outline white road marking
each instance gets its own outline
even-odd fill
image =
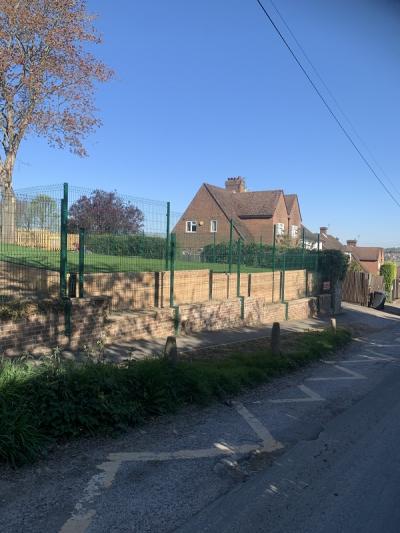
[[[280,449],[284,446],[281,443],[275,440],[267,429],[259,420],[240,403],[234,401],[234,405],[239,414],[243,417],[248,424],[259,437],[262,441],[262,446],[264,450],[269,451]]]
[[[348,380],[354,380],[367,379],[367,377],[357,372],[348,369],[339,365],[330,363],[325,361],[327,364],[331,364],[332,367],[348,375],[347,376],[327,377],[317,377],[307,378],[307,381],[325,381]]]
[[[59,533],[84,533],[91,523],[97,512],[93,509],[88,509],[95,499],[100,493],[102,489],[109,488],[114,480],[121,463],[118,461],[111,461],[100,464],[97,468],[104,471],[94,475],[89,481],[84,491],[84,495],[75,506],[74,510],[70,518],[61,529]]]
[[[96,514],[96,510],[91,507],[93,502],[100,494],[102,490],[111,487],[120,466],[123,462],[140,461],[157,461],[180,460],[210,458],[245,454],[258,451],[271,452],[283,448],[282,444],[276,441],[264,425],[246,408],[240,402],[234,402],[235,408],[262,441],[260,444],[248,444],[237,446],[230,445],[223,442],[216,442],[213,447],[202,449],[188,449],[169,452],[125,452],[109,454],[107,462],[97,466],[102,472],[94,475],[89,481],[84,491],[84,495],[75,506],[74,510],[68,521],[64,524],[59,533],[85,533],[90,526]]]
[[[359,357],[364,359],[353,359],[349,360],[341,361],[341,364],[359,363],[362,364],[366,363],[387,362],[397,362],[397,360],[391,357],[381,356],[377,356],[359,355]]]
[[[129,452],[113,453],[109,455],[109,459],[122,462],[149,462],[151,461],[160,462],[172,460],[198,459],[234,455],[242,453],[248,453],[259,448],[259,446],[253,444],[237,446],[238,447],[229,446],[223,443],[219,443],[215,443],[213,448],[195,449],[186,449],[169,452]]]
[[[275,403],[298,403],[307,402],[324,401],[326,400],[317,393],[313,391],[309,388],[304,385],[298,387],[307,397],[296,398],[278,399],[270,400],[270,402]]]

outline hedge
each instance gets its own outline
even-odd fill
[[[393,283],[397,276],[397,267],[396,263],[388,261],[383,264],[380,269],[380,274],[384,277],[385,291],[389,299],[391,296]]]
[[[299,269],[306,268],[312,270],[316,267],[316,259],[317,255],[316,251],[304,250],[301,248],[292,248],[276,247],[274,258],[273,246],[254,243],[247,244],[243,243],[241,247],[241,263],[246,266],[253,267],[260,267],[272,270],[275,263],[275,269],[283,269],[283,265],[287,269]],[[229,242],[215,244],[210,244],[205,246],[201,254],[201,261],[208,263],[229,263]],[[237,263],[237,243],[235,242],[232,249],[232,262]]]
[[[164,259],[166,250],[166,239],[161,237],[153,237],[142,235],[117,235],[103,234],[101,235],[88,235],[86,241],[86,247],[88,252],[104,255],[119,256],[139,256],[144,258],[157,259]]]

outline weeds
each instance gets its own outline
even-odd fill
[[[294,369],[342,347],[350,340],[350,333],[344,330],[338,330],[337,334],[327,330],[323,332],[312,332],[302,335],[296,345],[290,348],[290,352],[275,358],[268,351],[262,350],[247,355],[239,354],[216,360],[201,361],[183,361],[173,365],[164,360],[131,361],[120,367],[103,361],[101,357],[81,364],[62,361],[59,350],[39,366],[27,361],[10,362],[4,360],[0,362],[0,460],[15,466],[32,461],[45,451],[48,444],[87,435],[108,434],[126,429],[150,417],[173,411],[185,404],[205,404],[215,399],[238,393],[245,388],[258,384],[272,377]]]

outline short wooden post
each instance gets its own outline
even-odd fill
[[[178,354],[176,338],[175,336],[169,336],[167,339],[166,344],[164,350],[164,358],[173,363],[176,363],[178,359]]]
[[[278,322],[274,322],[273,325],[271,335],[271,349],[272,355],[277,356],[281,354],[281,338],[280,323]]]
[[[336,318],[332,318],[330,319],[330,323],[331,331],[334,333],[338,332],[337,331],[337,325]]]

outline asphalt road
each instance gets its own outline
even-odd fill
[[[355,325],[358,333],[352,345],[341,354],[254,389],[238,397],[233,405],[215,404],[204,409],[188,408],[173,416],[163,417],[114,439],[85,439],[56,448],[45,460],[17,471],[0,468],[0,531],[7,533],[107,533],[231,532],[384,533],[400,532],[400,507],[398,503],[400,480],[400,317],[348,306],[340,321]]]
[[[217,501],[180,528],[179,532],[247,533],[263,532],[286,533],[398,533],[400,529],[400,511],[399,498],[400,474],[400,368],[396,367],[383,381],[360,401],[330,422],[315,440],[300,442],[272,466]]]

